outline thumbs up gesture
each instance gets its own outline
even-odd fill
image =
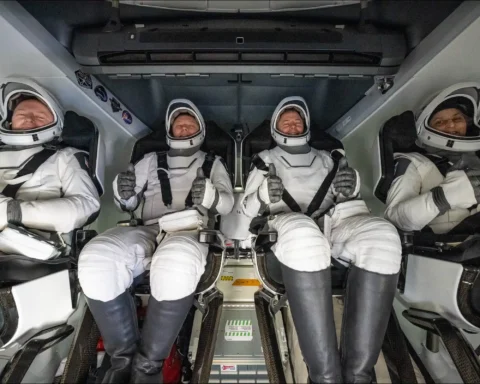
[[[336,175],[333,181],[333,186],[336,192],[346,197],[354,197],[353,195],[356,189],[357,183],[357,174],[355,170],[349,166],[346,157],[342,157],[339,162],[338,170]]]
[[[281,178],[276,175],[276,169],[274,164],[270,164],[266,179],[265,180],[259,190],[259,195],[260,199],[266,203],[275,203],[279,202],[282,198],[284,187]]]
[[[131,197],[135,195],[136,178],[134,165],[130,163],[126,171],[122,172],[118,175],[117,184],[118,194],[122,199],[127,200]]]
[[[200,166],[197,170],[197,175],[192,184],[192,200],[195,205],[201,205],[204,199],[206,190],[207,180],[201,167]]]

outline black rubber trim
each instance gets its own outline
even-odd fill
[[[197,353],[190,383],[195,384],[203,384],[209,382],[210,373],[213,360],[216,341],[218,328],[222,312],[223,296],[221,294],[208,303],[208,310],[204,316],[202,322],[202,326],[200,332],[200,336],[197,349]]]
[[[440,212],[440,214],[444,214],[446,212],[451,209],[451,207],[446,198],[443,190],[442,187],[438,186],[431,190],[433,200]]]

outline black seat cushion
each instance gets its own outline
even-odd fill
[[[477,275],[477,277],[470,292],[470,302],[473,309],[476,313],[476,314],[480,316],[480,279]]]
[[[67,111],[64,118],[64,127],[62,133],[62,140],[66,145],[89,152],[92,150],[92,145],[97,135],[97,129],[91,120],[72,111]]]
[[[9,286],[37,279],[69,268],[70,264],[69,258],[64,257],[52,260],[39,260],[24,256],[18,255],[0,255],[0,284],[3,286]]]
[[[245,138],[243,142],[243,152],[242,156],[243,164],[243,178],[245,184],[250,170],[252,157],[256,154],[274,147],[274,141],[271,135],[270,130],[270,120],[264,120],[261,124],[250,132]]]
[[[412,239],[413,247],[407,251],[418,255],[461,264],[466,265],[471,265],[480,266],[480,235],[469,236],[468,234],[436,234],[432,232],[422,232],[414,231]],[[454,246],[447,250],[438,251],[438,243],[460,243],[458,246]]]
[[[311,129],[311,138],[309,143],[314,149],[320,150],[331,151],[337,149],[344,149],[343,145],[340,140],[335,138],[326,132],[322,130],[318,129]]]
[[[72,111],[66,111],[64,118],[64,125],[62,133],[62,141],[64,145],[88,152],[89,153],[88,162],[90,175],[100,195],[103,195],[103,189],[97,177],[96,171],[97,161],[97,154],[99,142],[99,131],[91,120]]]
[[[394,178],[394,152],[400,152],[405,153],[422,151],[416,144],[416,140],[417,136],[416,132],[414,115],[412,111],[407,111],[391,118],[386,122],[380,131],[379,138],[381,165],[381,178],[375,190],[375,196],[383,202],[386,201],[387,195]]]
[[[160,129],[154,131],[140,139],[135,143],[132,152],[131,159],[131,163],[135,164],[142,159],[144,155],[154,152],[159,152],[168,151],[169,148],[166,142],[166,134],[165,129]]]

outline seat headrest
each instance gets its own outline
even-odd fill
[[[415,123],[415,118],[412,111],[406,111],[401,114],[390,118],[383,126],[379,133],[379,138],[381,169],[382,174],[375,190],[375,196],[380,200],[385,203],[389,190],[394,178],[395,166],[394,153],[399,152],[405,153],[414,152],[422,152],[422,149],[417,146],[416,141],[417,137]]]
[[[275,143],[271,135],[270,128],[270,120],[264,120],[262,123],[251,131],[246,138],[245,143],[249,145],[249,150],[252,155],[268,149],[273,148]]]
[[[135,164],[142,159],[144,155],[153,152],[159,152],[168,151],[169,147],[166,143],[166,133],[164,128],[161,128],[150,133],[137,141],[134,146],[132,152],[131,159],[131,163]]]
[[[103,195],[104,189],[103,185],[104,167],[104,153],[100,153],[104,150],[103,143],[100,142],[100,138],[98,130],[93,122],[87,118],[72,111],[67,111],[64,118],[64,125],[62,133],[62,144],[71,147],[88,152],[89,173],[100,195]]]
[[[72,111],[66,111],[64,119],[64,125],[62,133],[62,141],[65,145],[89,152],[92,150],[91,145],[95,140],[97,134],[97,130],[93,122],[87,118]]]
[[[233,139],[228,133],[218,126],[215,122],[211,121],[206,121],[206,134],[204,142],[202,143],[201,150],[208,152],[213,151],[215,154],[220,156],[225,160],[228,154],[227,151],[232,150],[233,143]]]
[[[341,141],[335,138],[323,130],[315,129],[313,126],[311,129],[311,139],[309,143],[311,147],[316,148],[314,149],[320,150],[331,151],[337,149],[344,149],[343,145]]]
[[[412,111],[406,111],[401,114],[390,118],[384,125],[380,132],[381,142],[392,150],[392,157],[395,152],[409,153],[410,152],[418,152],[420,149],[416,143],[417,136],[415,124],[415,118]]]

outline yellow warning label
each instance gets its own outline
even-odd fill
[[[232,285],[235,286],[260,286],[260,284],[259,280],[255,279],[236,279],[233,283]]]
[[[233,281],[233,276],[221,276],[221,281]]]

